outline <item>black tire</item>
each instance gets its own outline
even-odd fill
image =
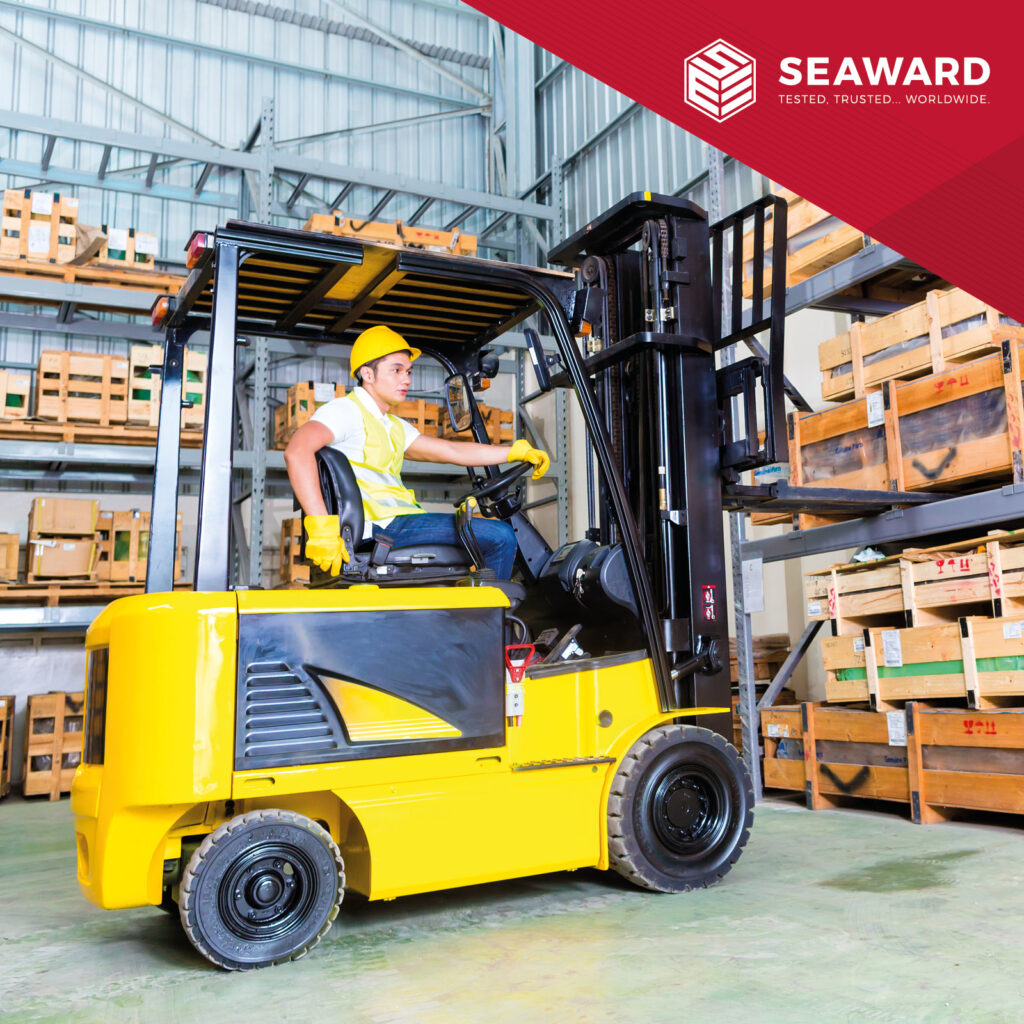
[[[613,780],[608,806],[609,865],[626,879],[643,888],[660,892],[681,892],[711,885],[723,877],[737,860],[747,840],[753,817],[753,793],[749,775],[736,749],[718,734],[694,726],[668,725],[651,730],[632,746]]]
[[[179,894],[181,920],[187,935],[198,951],[213,963],[230,970],[249,970],[300,958],[316,946],[336,918],[344,891],[344,865],[337,845],[319,824],[297,813],[280,810],[253,811],[232,819],[210,834],[194,852],[182,876]]]

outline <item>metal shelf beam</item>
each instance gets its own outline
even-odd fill
[[[40,607],[0,606],[0,635],[23,634],[30,634],[44,631],[53,633],[84,634],[88,627],[106,606],[106,604],[56,607]]]

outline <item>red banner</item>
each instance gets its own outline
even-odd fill
[[[788,3],[774,16],[765,4],[741,0],[726,5],[670,0],[562,2],[474,0],[472,5],[534,42],[930,270],[1016,318],[1024,321],[1024,202],[1024,77],[1017,34],[988,4],[972,15],[965,6],[862,3],[843,7]]]

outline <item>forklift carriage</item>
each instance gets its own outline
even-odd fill
[[[770,196],[711,229],[701,209],[681,199],[638,192],[553,250],[550,260],[575,270],[570,274],[238,222],[189,243],[198,261],[161,322],[166,332],[147,593],[112,602],[89,629],[85,749],[72,789],[80,884],[87,898],[104,909],[154,904],[179,915],[195,948],[222,968],[247,969],[301,957],[327,933],[347,887],[373,900],[558,870],[611,868],[650,891],[680,892],[718,881],[738,859],[753,819],[748,773],[731,745],[723,508],[786,506],[793,496],[739,485],[739,471],[774,461],[783,432],[783,275],[773,275],[771,300],[762,304],[765,214],[775,214],[774,264],[784,265],[785,203]],[[281,337],[337,348],[374,323],[392,326],[447,370],[453,399],[496,369],[485,348],[535,314],[545,318],[557,351],[547,356],[533,330],[526,331],[539,389],[572,388],[587,426],[588,462],[599,470],[588,487],[588,536],[552,551],[523,511],[521,469],[469,471],[471,492],[516,531],[518,585],[489,580],[473,568],[471,521],[463,504],[460,520],[468,557],[420,560],[429,570],[413,572],[363,550],[335,581],[305,590],[231,590],[229,576],[235,356],[246,335]],[[210,348],[194,591],[174,592],[172,583],[184,345],[196,331],[210,331]],[[754,307],[739,308],[743,221],[755,227]],[[352,494],[329,459],[320,466],[325,493],[352,529]],[[532,642],[545,653],[514,683],[505,675],[505,649]],[[741,341],[757,349],[756,355],[716,370],[716,352]],[[481,414],[470,401],[474,436],[488,442]],[[760,395],[765,440],[757,438]],[[769,332],[767,353],[753,339]]]

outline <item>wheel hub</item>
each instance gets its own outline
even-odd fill
[[[686,855],[698,855],[708,850],[718,842],[725,830],[729,814],[728,796],[715,776],[698,765],[677,765],[665,773],[657,783],[651,805],[654,830],[661,842],[675,853]]]
[[[312,896],[313,878],[300,859],[284,855],[282,850],[265,846],[252,849],[234,865],[222,888],[222,911],[226,922],[237,935],[250,939],[262,939],[274,937],[290,930],[300,920]]]

